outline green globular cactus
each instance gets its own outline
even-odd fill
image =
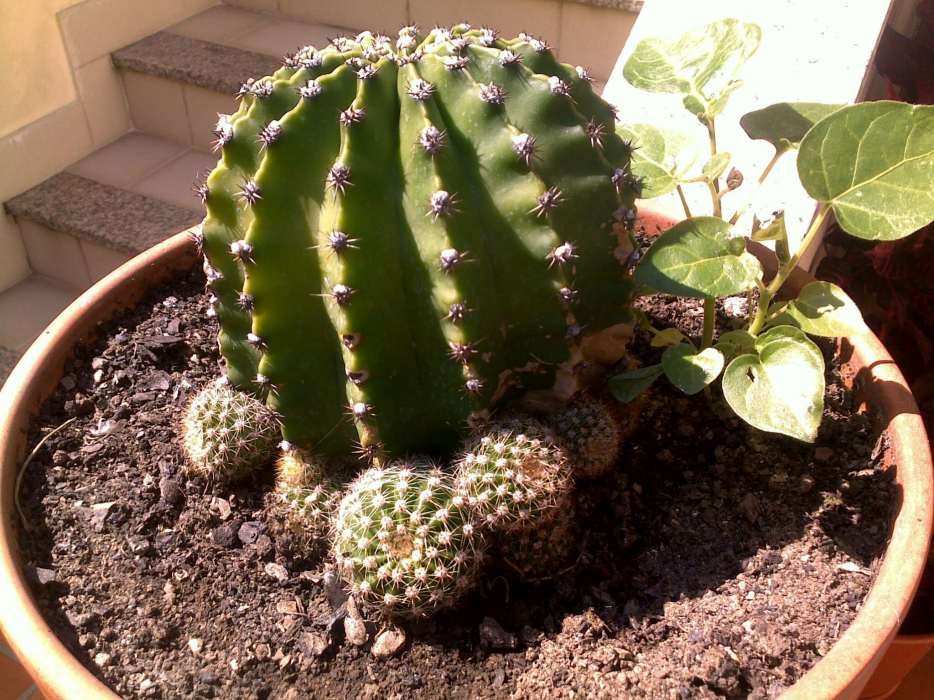
[[[191,401],[182,420],[182,443],[190,472],[218,480],[235,480],[245,477],[269,461],[279,439],[280,427],[276,416],[261,401],[233,389],[221,380],[202,389]]]
[[[393,464],[384,468],[371,468],[363,472],[352,484],[340,504],[335,521],[334,552],[338,569],[358,602],[384,616],[422,616],[453,603],[474,584],[484,550],[484,540],[474,527],[470,514],[444,474],[420,465]]]
[[[556,513],[567,500],[573,489],[572,473],[564,451],[544,424],[532,418],[521,418],[495,425],[468,443],[456,466],[455,476],[457,493],[461,495],[476,518],[485,528],[498,534],[522,531],[538,527]]]
[[[638,183],[629,170],[630,148],[616,136],[613,109],[592,92],[586,72],[558,63],[543,42],[524,35],[506,42],[489,30],[459,25],[420,36],[404,27],[396,41],[369,33],[334,40],[326,49],[301,49],[277,74],[244,85],[239,111],[218,121],[219,165],[199,189],[207,208],[202,237],[213,311],[221,322],[219,342],[230,384],[258,395],[280,416],[285,440],[323,456],[345,456],[356,447],[366,455],[442,454],[452,450],[469,425],[481,423],[517,390],[551,387],[558,371],[572,371],[581,361],[585,337],[628,319],[631,282],[616,254],[620,230],[630,223]]]
[[[333,466],[326,466],[305,451],[285,445],[276,463],[276,476],[275,494],[282,520],[299,542],[302,549],[310,551],[325,541],[330,534],[332,519],[340,500],[342,484],[334,473]]]
[[[583,394],[576,397],[565,407],[551,417],[550,422],[558,438],[572,456],[570,462],[576,475],[588,478],[596,478],[608,472],[619,457],[624,439],[623,411],[618,403],[588,394]]]

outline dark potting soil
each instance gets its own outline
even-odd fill
[[[356,646],[344,636],[342,594],[328,573],[326,558],[301,559],[266,507],[271,475],[231,488],[184,477],[175,426],[189,396],[219,373],[214,321],[205,317],[206,300],[199,271],[156,290],[137,308],[102,326],[99,340],[80,349],[32,428],[31,443],[70,418],[76,419],[39,449],[24,475],[21,493],[24,559],[36,598],[50,625],[85,666],[121,695],[132,697],[569,697],[573,692],[590,697],[771,697],[783,691],[826,653],[856,615],[879,566],[895,496],[867,417],[853,414],[848,396],[830,362],[823,428],[814,447],[750,429],[702,395],[686,399],[659,382],[645,403],[640,427],[630,439],[612,477],[580,484],[581,554],[571,567],[542,582],[522,583],[493,564],[482,586],[455,609],[427,620],[402,625],[407,642],[393,658],[376,658],[371,647],[377,625],[364,645]],[[699,331],[700,306],[652,296],[642,306],[658,325],[677,322],[687,331]],[[635,353],[655,362],[658,351],[637,335]]]

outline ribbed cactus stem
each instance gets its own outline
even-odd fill
[[[519,391],[552,387],[557,376],[580,366],[585,337],[628,319],[631,284],[615,253],[619,220],[628,222],[637,184],[630,175],[628,147],[615,135],[612,109],[594,94],[585,73],[557,62],[544,42],[527,36],[503,41],[492,30],[457,25],[420,36],[414,28],[404,28],[396,41],[366,32],[353,38],[337,37],[323,50],[301,49],[273,76],[245,83],[238,113],[217,123],[217,141],[223,160],[199,192],[208,208],[203,237],[212,313],[221,321],[220,344],[230,383],[257,395],[281,416],[284,438],[319,455],[344,457],[353,451],[382,460],[411,453],[448,454],[469,428],[479,429]]]

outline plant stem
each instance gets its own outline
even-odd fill
[[[759,190],[779,160],[789,149],[777,150],[760,175],[756,182],[751,195],[743,205],[732,216],[729,221],[730,226],[734,226],[745,212],[751,207]]]
[[[760,288],[760,295],[755,316],[748,329],[749,333],[755,336],[760,332],[767,318],[770,304],[796,266],[802,255],[810,246],[820,229],[829,210],[829,205],[821,203],[810,226],[795,251],[784,264],[780,266],[775,276],[767,286]]]
[[[717,217],[722,217],[722,210],[719,193],[719,185],[718,178],[715,178],[708,183],[711,195],[713,208],[713,215]],[[717,155],[717,143],[715,125],[713,117],[705,121],[708,133],[710,149],[710,153],[712,158]]]
[[[692,214],[690,209],[681,184],[678,184],[676,187],[683,209],[687,218],[691,218]]]
[[[701,350],[706,349],[712,345],[715,326],[716,307],[715,304],[716,301],[714,297],[705,297],[704,302],[703,332],[701,344]]]

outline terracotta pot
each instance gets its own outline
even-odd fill
[[[76,660],[50,630],[33,601],[21,566],[14,528],[14,491],[17,473],[25,454],[27,426],[44,399],[53,392],[63,372],[64,362],[78,342],[92,338],[97,325],[116,311],[134,305],[148,289],[178,270],[190,268],[197,261],[194,246],[184,232],[131,260],[86,292],[54,321],[20,361],[0,395],[0,599],[3,603],[0,621],[5,638],[48,698],[95,698],[115,696]],[[932,523],[932,465],[926,435],[916,406],[903,377],[880,342],[872,334],[844,341],[841,348],[849,370],[848,374],[867,401],[877,409],[892,443],[887,458],[900,488],[900,500],[887,553],[876,582],[857,617],[830,652],[786,694],[792,698],[856,698],[890,644],[910,604],[924,564]]]

